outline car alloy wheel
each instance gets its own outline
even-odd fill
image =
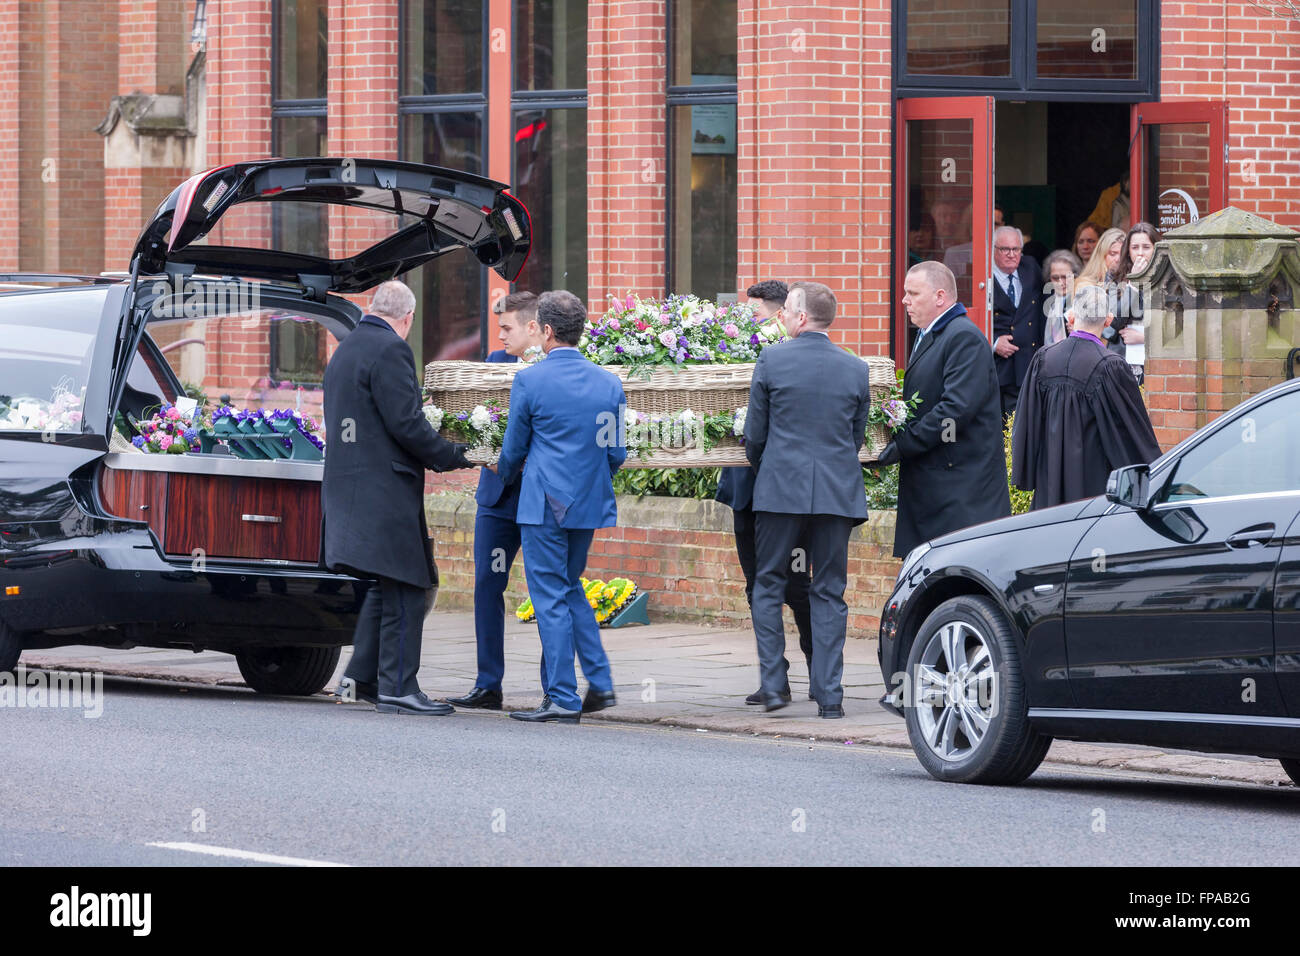
[[[904,702],[908,733],[916,758],[934,778],[944,781],[987,784],[1008,784],[1023,781],[1042,762],[1052,738],[1035,730],[1027,718],[1029,702],[1020,663],[1024,641],[996,602],[984,595],[961,595],[938,604],[921,625],[909,653],[906,668],[912,693]]]
[[[936,631],[926,644],[916,674],[916,708],[924,741],[937,756],[946,761],[964,760],[981,745],[996,712],[997,680],[987,638],[978,629],[963,621],[951,621]]]

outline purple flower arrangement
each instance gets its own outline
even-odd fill
[[[163,403],[157,414],[139,424],[139,434],[132,438],[132,444],[143,452],[159,454],[180,454],[199,450],[201,446],[201,432],[205,425],[200,414],[186,417],[174,405]]]

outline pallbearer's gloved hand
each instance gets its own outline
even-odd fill
[[[882,451],[878,459],[878,463],[882,466],[888,466],[898,463],[901,459],[901,455],[894,441],[890,441]]]

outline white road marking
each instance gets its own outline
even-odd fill
[[[275,865],[310,867],[347,867],[347,864],[274,855],[245,850],[184,842],[154,842],[146,845],[153,847],[223,857],[234,858]]]

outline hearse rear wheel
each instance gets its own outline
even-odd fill
[[[324,688],[334,672],[341,655],[341,646],[327,647],[266,647],[245,649],[234,653],[240,672],[249,687],[261,693],[283,695],[312,695]]]
[[[16,667],[23,648],[16,635],[0,620],[0,672],[12,672]]]
[[[1028,703],[1020,665],[1020,638],[994,601],[982,596],[958,596],[942,603],[925,620],[910,651],[907,668],[911,694],[904,712],[914,754],[930,774],[942,781],[984,784],[1015,784],[1029,777],[1045,757],[1052,738],[1035,730],[1027,719]]]

